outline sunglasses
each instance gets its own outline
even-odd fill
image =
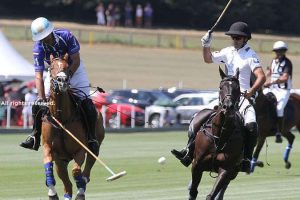
[[[232,40],[241,40],[243,38],[240,36],[231,36]]]

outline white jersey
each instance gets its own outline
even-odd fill
[[[259,59],[255,52],[246,44],[242,49],[236,50],[233,46],[225,48],[218,52],[218,51],[212,53],[212,59],[213,63],[218,64],[225,64],[226,68],[226,71],[227,75],[235,75],[236,72],[238,68],[240,73],[239,76],[240,87],[242,92],[243,92],[250,89],[251,88],[250,83],[252,71],[253,73],[256,68],[261,67],[261,65]]]
[[[290,60],[288,58],[284,57],[281,59],[274,59],[272,60],[271,71],[272,69],[271,81],[275,81],[276,80],[285,73],[287,73],[289,76],[287,82],[279,84],[272,84],[271,87],[272,88],[288,89],[289,91],[292,87],[292,64]]]

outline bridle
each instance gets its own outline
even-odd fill
[[[231,77],[229,77],[224,78],[220,83],[220,85],[219,90],[220,88],[219,95],[219,105],[222,111],[222,112],[226,113],[228,110],[229,109],[233,110],[238,107],[240,101],[240,97],[241,95],[239,81],[237,78],[229,76]],[[233,92],[230,88],[230,92],[224,95],[222,95],[223,90],[222,90],[226,82],[229,82],[229,85],[232,85],[233,83],[237,84],[237,87],[234,89],[237,90],[236,94],[233,94]],[[232,106],[228,107],[226,105],[227,100],[233,103]]]
[[[62,92],[66,92],[69,88],[69,85],[70,79],[67,73],[65,71],[64,73],[63,63],[60,61],[65,61],[64,59],[58,58],[53,58],[53,60],[51,60],[51,65],[49,69],[50,70],[50,75],[51,81],[53,85],[54,92],[57,94]],[[57,73],[55,77],[53,75],[51,72],[51,71],[55,69],[56,69],[58,73]],[[57,68],[53,65],[55,65],[55,61],[58,61],[58,63],[56,63]]]

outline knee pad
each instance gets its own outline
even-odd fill
[[[258,135],[258,127],[256,122],[250,122],[252,123],[247,123],[245,127],[246,127],[246,129],[250,136],[252,136],[257,137]]]
[[[97,117],[97,113],[96,108],[92,100],[88,98],[86,100],[85,98],[82,102],[83,109],[84,109],[87,115],[95,118]]]

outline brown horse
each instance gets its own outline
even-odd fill
[[[217,172],[218,174],[215,184],[211,192],[206,199],[209,200],[219,200],[223,199],[223,196],[229,182],[237,176],[242,156],[242,152],[244,144],[243,137],[243,129],[244,127],[242,118],[239,113],[240,89],[238,77],[238,72],[236,76],[226,76],[220,68],[220,74],[222,78],[220,85],[219,102],[220,100],[219,106],[215,113],[209,117],[209,118],[200,129],[197,133],[195,140],[194,159],[192,165],[192,180],[189,187],[189,200],[195,200],[198,193],[197,189],[202,177],[203,171]]]
[[[253,158],[251,162],[251,171],[254,172],[255,166],[263,167],[264,166],[263,162],[257,160],[260,152],[264,144],[267,137],[271,136],[275,136],[277,130],[276,127],[276,120],[277,116],[276,111],[276,102],[277,104],[276,97],[271,93],[263,94],[262,90],[260,90],[256,99],[256,103],[255,108],[256,108],[257,120],[259,128],[259,135],[257,145],[253,155]],[[284,153],[283,159],[285,163],[285,167],[288,169],[292,166],[288,159],[295,137],[295,136],[291,131],[292,128],[295,127],[300,131],[300,96],[294,93],[292,93],[287,104],[285,108],[284,117],[284,126],[282,134],[288,141],[288,145]]]
[[[48,195],[50,200],[59,200],[55,187],[55,181],[53,173],[53,161],[55,161],[57,174],[64,184],[65,200],[71,200],[73,192],[72,189],[72,184],[69,178],[67,167],[70,161],[74,159],[74,164],[72,170],[72,174],[78,188],[76,200],[85,200],[85,195],[86,185],[89,181],[91,170],[95,162],[94,158],[88,154],[86,156],[86,151],[73,139],[55,124],[51,118],[54,117],[60,121],[69,131],[73,133],[76,138],[86,145],[88,144],[86,130],[84,122],[84,115],[82,115],[82,110],[72,94],[72,92],[69,86],[69,79],[67,71],[68,65],[68,55],[66,54],[63,59],[50,57],[51,63],[50,71],[51,83],[51,89],[49,103],[49,113],[43,118],[42,129],[42,144],[44,156],[44,163],[46,178],[46,184],[49,189]],[[96,125],[96,137],[100,145],[104,137],[103,119],[99,112]],[[83,172],[81,168],[85,160],[85,166]]]

